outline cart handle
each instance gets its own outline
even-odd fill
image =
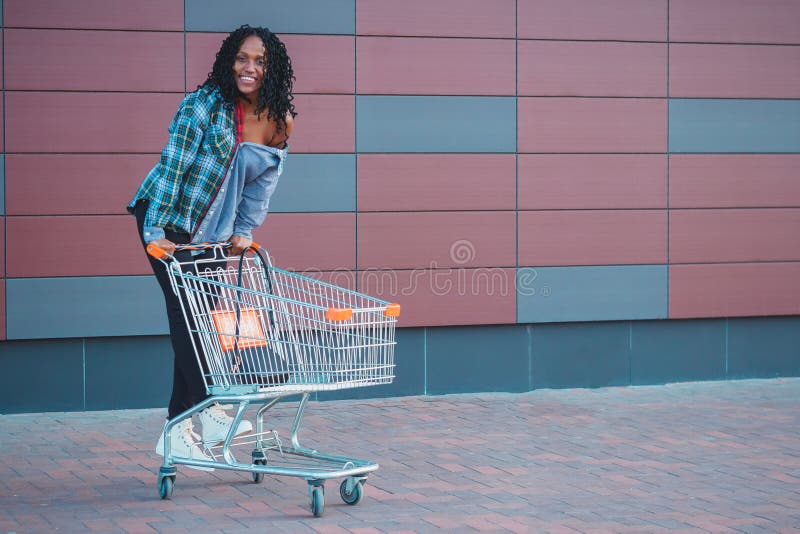
[[[175,251],[198,250],[205,250],[217,248],[222,249],[226,249],[232,246],[230,242],[219,242],[217,243],[193,243],[176,245]],[[156,259],[164,261],[166,259],[171,260],[175,257],[168,253],[162,248],[151,242],[147,245],[146,250],[149,255]],[[262,248],[258,243],[252,242],[249,248],[255,250]]]

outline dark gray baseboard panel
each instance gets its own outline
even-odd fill
[[[498,391],[520,392],[543,388],[586,388],[612,386],[663,384],[667,382],[800,376],[800,316],[777,317],[533,324],[408,328],[397,330],[396,377],[393,384],[323,393],[314,397],[323,400]],[[0,342],[0,363],[5,371],[0,375],[0,413],[165,407],[172,387],[172,354],[168,336],[137,336]]]

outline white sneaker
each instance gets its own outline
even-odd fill
[[[174,425],[170,431],[171,451],[173,457],[192,459],[199,460],[213,461],[213,459],[204,452],[199,445],[200,436],[193,432],[192,418],[188,418]],[[155,452],[159,455],[164,456],[164,432],[162,432],[156,445]],[[186,466],[203,471],[214,471],[213,468],[194,466]]]
[[[229,405],[222,405],[215,403],[199,413],[199,418],[202,425],[203,442],[208,446],[213,446],[222,443],[226,438],[233,421],[233,418],[224,411],[232,407]],[[246,420],[241,420],[236,430],[235,436],[239,436],[248,433],[252,431],[252,424]]]

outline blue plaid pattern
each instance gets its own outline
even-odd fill
[[[183,99],[168,129],[169,137],[158,162],[145,178],[128,207],[130,212],[138,200],[147,199],[149,203],[143,226],[146,241],[164,238],[164,229],[191,234],[195,232],[223,181],[236,145],[236,127],[234,106],[225,102],[217,89],[202,87]]]

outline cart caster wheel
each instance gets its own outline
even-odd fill
[[[324,511],[324,486],[312,486],[310,493],[310,508],[312,513],[315,517],[319,517],[323,515]]]
[[[263,481],[264,475],[263,473],[254,472],[253,471],[252,476],[254,483],[259,484]],[[258,459],[253,461],[254,466],[255,465],[266,465],[266,460],[260,459]]]
[[[174,477],[166,476],[160,479],[159,486],[159,495],[162,500],[170,499],[172,497],[174,486]]]
[[[340,485],[340,495],[343,502],[349,505],[355,505],[360,501],[363,495],[363,481],[357,481],[353,487],[352,492],[348,493],[347,490],[347,479],[344,479]]]

